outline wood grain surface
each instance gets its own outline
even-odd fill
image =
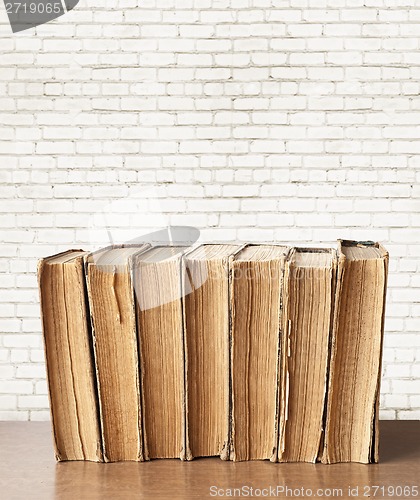
[[[55,463],[50,424],[42,422],[0,422],[0,488],[2,500],[39,499],[45,500],[56,499],[62,500],[85,499],[94,500],[113,499],[160,499],[164,500],[218,498],[210,495],[210,487],[215,486],[220,489],[237,488],[247,485],[257,488],[281,485],[293,488],[311,488],[315,494],[318,488],[343,488],[343,495],[339,498],[356,498],[347,496],[348,486],[359,487],[359,498],[366,498],[362,487],[375,485],[387,487],[420,485],[420,421],[381,422],[380,463],[367,465],[353,463],[329,465],[317,464],[273,463],[266,461],[240,462],[236,463],[223,461],[218,458],[200,458],[187,463],[176,459],[145,462],[108,463],[68,462]],[[391,495],[374,497],[371,490],[371,498],[397,498]],[[402,498],[417,498],[411,496]]]

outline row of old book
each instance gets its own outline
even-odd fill
[[[195,247],[135,245],[109,247],[92,253],[74,249],[39,261],[38,272],[49,390],[56,460],[141,461],[157,458],[191,458],[215,456],[234,461],[268,459],[274,462],[376,462],[378,458],[378,412],[388,255],[379,243],[338,240],[338,250],[321,248],[290,248],[275,244],[208,244]]]

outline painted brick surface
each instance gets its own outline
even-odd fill
[[[420,4],[419,0],[83,0],[74,10],[53,22],[12,36],[4,8],[0,8],[0,419],[40,420],[49,418],[35,272],[38,258],[71,247],[91,249],[108,240],[105,225],[116,242],[166,224],[192,225],[200,228],[203,241],[238,240],[332,244],[337,237],[380,240],[391,253],[382,392],[382,418],[420,418],[420,45]]]

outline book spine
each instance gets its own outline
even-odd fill
[[[243,244],[237,248],[235,252],[228,257],[228,283],[229,317],[228,362],[228,374],[229,396],[228,427],[229,431],[228,438],[228,453],[225,453],[225,459],[228,460],[236,461],[235,438],[234,407],[235,403],[235,397],[233,389],[233,379],[232,375],[233,367],[233,348],[234,344],[233,331],[233,326],[235,310],[234,305],[234,263],[236,255],[248,246],[248,244]]]
[[[336,250],[332,250],[332,259],[330,271],[331,287],[331,295],[330,302],[331,306],[330,315],[330,321],[328,341],[328,350],[325,381],[324,404],[324,408],[322,420],[323,423],[317,459],[318,462],[322,463],[326,440],[326,434],[329,394],[330,379],[332,350],[333,338],[335,307],[335,303],[337,295],[336,291],[337,287],[338,269],[338,258]]]
[[[375,463],[379,462],[379,436],[380,432],[379,427],[379,414],[380,394],[380,390],[382,369],[383,353],[384,331],[385,315],[386,297],[388,276],[389,258],[388,252],[380,245],[377,245],[382,254],[382,268],[384,279],[381,327],[381,335],[380,358],[376,391],[375,400],[372,435],[371,458],[371,462]]]
[[[54,405],[52,395],[51,387],[50,376],[48,368],[48,359],[49,359],[47,343],[45,338],[46,334],[46,326],[44,312],[44,306],[42,290],[42,279],[44,271],[46,259],[39,259],[37,267],[37,274],[40,305],[41,317],[41,321],[43,333],[43,341],[44,351],[46,363],[46,375],[48,390],[48,394],[52,427],[52,432],[54,452],[55,458],[58,462],[66,459],[62,457],[57,445],[57,440],[54,416]]]
[[[183,386],[183,413],[183,448],[180,456],[181,460],[191,461],[194,457],[190,446],[189,431],[189,419],[188,386],[188,346],[186,330],[187,330],[186,319],[185,299],[186,289],[186,280],[189,279],[187,271],[188,262],[184,255],[179,260],[180,286],[180,296],[182,320],[181,326],[182,344]],[[192,282],[190,286],[194,286]]]
[[[226,421],[225,434],[225,438],[221,448],[220,458],[225,461],[230,459],[230,428],[231,426],[230,409],[231,385],[230,380],[230,347],[231,325],[231,318],[229,313],[230,307],[230,294],[229,285],[230,281],[229,274],[230,272],[229,257],[223,259],[223,271],[226,278],[228,289],[228,301],[226,305],[228,312],[228,320],[225,344],[226,373],[226,392],[227,396],[225,410]]]
[[[101,441],[102,460],[105,462],[110,462],[106,454],[106,445],[105,440],[103,418],[104,418],[102,405],[101,402],[101,391],[97,358],[96,345],[96,338],[92,310],[90,306],[88,308],[92,343],[94,371],[96,379],[97,402],[99,413],[99,421]],[[83,260],[84,266],[84,271],[88,304],[92,304],[91,288],[89,274],[89,268],[90,264],[88,262],[89,255],[86,255]]]
[[[284,266],[282,289],[282,317],[280,347],[280,370],[279,377],[280,381],[279,394],[279,418],[277,461],[283,463],[286,446],[286,426],[288,418],[289,384],[289,368],[290,346],[290,334],[289,303],[290,297],[289,297],[291,266],[291,261],[295,253],[295,249],[291,249],[288,254]]]
[[[141,357],[139,343],[138,326],[136,316],[136,305],[134,283],[134,273],[135,259],[133,255],[128,258],[128,266],[131,297],[131,307],[130,309],[132,318],[132,322],[134,325],[134,336],[136,339],[136,343],[134,344],[135,354],[135,359],[137,360],[136,381],[135,379],[138,397],[138,461],[144,461],[148,460],[147,451],[145,454],[144,437],[143,413],[141,370]]]
[[[234,260],[234,254],[228,258],[228,285],[229,307],[229,318],[228,341],[228,373],[227,373],[229,392],[229,405],[227,418],[228,430],[228,450],[225,456],[226,460],[235,460],[235,431],[233,415],[234,409],[233,378],[232,380],[233,354],[233,328],[234,306],[233,298],[234,296],[234,278],[233,274]]]
[[[280,292],[278,318],[279,325],[278,338],[277,361],[277,386],[276,401],[275,424],[275,442],[273,448],[272,456],[270,458],[270,462],[277,462],[278,459],[280,436],[280,415],[282,407],[281,399],[282,397],[282,350],[283,352],[282,345],[284,332],[283,329],[283,318],[284,312],[283,303],[284,297],[283,297],[286,262],[291,249],[289,247],[284,257],[280,260]]]
[[[345,266],[346,258],[341,249],[341,240],[339,240],[336,261],[335,286],[334,285],[332,330],[330,338],[329,357],[328,379],[326,400],[326,404],[323,445],[322,454],[320,452],[320,461],[325,464],[332,464],[329,447],[329,435],[331,423],[331,403],[333,392],[334,369],[337,353],[337,341],[336,343],[339,321],[339,316],[342,294],[343,279],[345,271]]]
[[[88,295],[86,278],[84,261],[84,257],[82,256],[76,258],[74,263],[80,278],[80,283],[83,288],[83,292],[85,308],[84,312],[88,333],[88,339],[90,359],[92,370],[92,375],[93,387],[95,398],[95,409],[98,433],[96,440],[96,454],[98,462],[104,462],[101,434],[101,428],[100,415],[98,391],[96,371],[92,330],[91,311],[90,311]]]
[[[98,408],[96,405],[97,401],[95,378],[93,372],[92,349],[88,317],[89,309],[87,301],[83,261],[83,257],[77,257],[72,260],[70,264],[66,264],[77,277],[77,285],[75,293],[79,294],[77,298],[81,300],[80,319],[85,326],[78,334],[82,335],[86,334],[88,337],[79,339],[85,341],[89,350],[87,354],[90,361],[87,365],[83,376],[87,376],[84,382],[92,384],[94,395],[94,406],[89,408],[89,414],[85,417],[96,423],[96,429],[92,429],[92,433],[88,436],[84,431],[81,435],[79,426],[80,451],[75,455],[68,455],[66,441],[62,442],[63,449],[59,449],[60,420],[57,424],[56,406],[65,395],[60,392],[54,391],[51,381],[51,359],[47,335],[55,335],[62,340],[70,333],[63,327],[54,332],[48,332],[45,309],[48,305],[45,301],[43,291],[46,285],[43,281],[45,271],[48,266],[48,258],[39,260],[37,271],[43,335],[44,352],[46,361],[48,393],[52,426],[53,442],[56,461],[73,460],[84,460],[96,462],[103,461]],[[75,252],[83,252],[83,250],[71,250],[55,255],[55,257]],[[77,426],[81,423],[84,416],[77,414]],[[60,357],[65,354],[59,350],[55,353]],[[72,355],[70,342],[68,346],[70,359]],[[76,408],[77,413],[77,397],[74,395]],[[73,382],[72,390],[76,389]],[[50,342],[54,340],[52,336]]]

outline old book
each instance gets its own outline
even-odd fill
[[[86,268],[87,284],[93,329],[94,347],[103,444],[104,460],[108,462],[131,460],[139,461],[147,458],[143,448],[139,363],[135,314],[134,294],[132,285],[131,268],[133,256],[149,247],[147,245],[122,247],[110,247],[91,254],[86,259]]]
[[[371,242],[340,241],[338,250],[339,254],[338,276],[332,345],[325,442],[323,463],[350,462],[370,463],[378,461],[378,450],[379,436],[378,417],[385,304],[388,264],[388,253],[380,244]]]
[[[93,364],[92,342],[88,312],[83,263],[84,251],[71,250],[66,252],[40,260],[38,268],[38,275],[47,372],[56,460],[77,460],[102,461],[102,456],[99,417],[96,398],[96,388]]]
[[[182,268],[183,272],[182,281],[184,290],[183,311],[186,359],[187,421],[187,458],[218,455],[227,460],[229,453],[229,298],[228,273],[228,257],[238,249],[236,245],[210,244],[201,246],[185,255]]]
[[[327,382],[329,354],[329,344],[332,319],[336,271],[336,259],[335,250],[323,249],[303,249],[295,248],[290,254],[286,266],[284,282],[284,302],[282,356],[281,412],[280,417],[279,448],[279,462],[316,462],[322,444],[324,411]]]
[[[143,402],[144,442],[149,458],[186,458],[185,407],[185,367],[181,296],[181,257],[184,247],[156,247],[134,258],[134,286],[135,290],[138,328],[143,388]]]
[[[264,459],[277,460],[279,400],[279,353],[281,332],[282,282],[286,256],[288,251],[286,247],[271,245],[248,245],[230,258],[231,341],[231,371],[232,411],[231,448],[230,458],[234,461]]]

